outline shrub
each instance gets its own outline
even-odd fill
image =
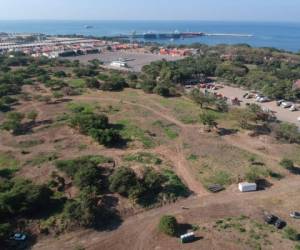
[[[2,240],[6,240],[11,232],[11,225],[7,223],[3,223],[5,224],[0,224],[0,243],[1,241]]]
[[[172,236],[176,236],[177,230],[177,226],[178,226],[176,218],[173,216],[167,215],[163,215],[165,216],[162,216],[159,222],[159,226],[158,227],[160,232],[161,232],[167,235]]]
[[[281,160],[280,165],[285,168],[285,169],[290,170],[294,168],[294,162],[292,160],[285,158]]]
[[[97,89],[101,86],[100,85],[99,81],[95,78],[88,78],[85,83],[88,88],[93,88]]]
[[[109,187],[110,191],[115,192],[128,197],[130,194],[138,184],[138,180],[136,175],[134,171],[131,169],[127,167],[121,167],[116,170],[109,178],[109,183],[110,183]]]
[[[96,194],[96,192],[92,189],[83,189],[76,200],[72,200],[67,202],[64,208],[63,217],[68,220],[71,225],[76,225],[81,227],[90,228],[97,228],[103,224],[103,217],[105,216],[104,209],[98,205],[99,203],[99,199]]]
[[[162,160],[158,157],[155,155],[151,153],[145,152],[138,152],[140,153],[132,154],[131,154],[124,156],[124,160],[132,162],[137,162],[145,164],[153,164],[158,165],[162,163]]]
[[[34,110],[33,110],[28,113],[27,114],[27,119],[34,121],[35,121],[38,115],[38,112]]]
[[[286,238],[293,241],[299,241],[300,239],[300,235],[294,228],[288,227],[284,229],[283,233],[285,238]]]
[[[2,129],[9,131],[13,134],[16,135],[20,134],[22,130],[22,121],[24,117],[24,115],[20,113],[16,112],[11,112],[7,114],[5,122],[1,125]]]
[[[30,181],[20,180],[16,180],[14,181],[6,181],[5,185],[1,185],[0,202],[0,213],[3,216],[33,215],[37,212],[41,211],[49,205],[52,194],[52,191],[44,185],[33,185]]]
[[[269,171],[266,169],[259,167],[257,167],[251,166],[249,170],[246,172],[245,177],[246,181],[250,182],[254,182],[253,183],[265,178],[269,175]]]
[[[284,122],[275,128],[275,132],[276,138],[280,140],[284,140],[290,143],[299,143],[300,141],[300,133],[297,126],[293,124]]]
[[[204,112],[200,114],[200,122],[204,125],[208,127],[209,129],[213,127],[216,127],[217,125],[216,118],[212,113],[208,112]]]

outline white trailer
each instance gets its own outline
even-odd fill
[[[251,183],[245,182],[243,183],[239,183],[239,190],[242,192],[252,192],[257,190],[257,184],[255,183]]]

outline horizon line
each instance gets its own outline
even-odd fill
[[[13,21],[11,22],[18,21],[74,21],[79,22],[83,21],[88,22],[98,21],[107,22],[107,21],[116,22],[122,21],[123,23],[124,21],[131,22],[242,22],[263,23],[292,23],[299,24],[300,22],[300,21],[282,20],[230,20],[215,20],[195,19],[37,19],[33,18],[35,19],[0,19],[0,23],[2,21]]]

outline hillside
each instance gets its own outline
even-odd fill
[[[207,249],[212,245],[217,249],[268,249],[293,249],[297,243],[287,238],[285,231],[277,230],[263,222],[263,212],[268,211],[285,219],[290,227],[300,231],[299,223],[289,217],[289,213],[297,209],[300,156],[300,134],[295,125],[273,120],[256,104],[245,107],[234,107],[211,95],[205,96],[197,88],[186,94],[181,83],[190,78],[195,78],[199,81],[214,77],[213,72],[218,72],[219,81],[231,79],[235,85],[247,76],[229,77],[228,73],[221,74],[219,68],[230,62],[209,62],[209,58],[191,58],[176,62],[160,62],[145,66],[142,72],[137,74],[104,69],[96,59],[88,64],[82,64],[78,61],[38,59],[33,59],[18,54],[13,57],[1,57],[0,90],[0,214],[0,239],[8,250],[31,246],[36,249]],[[182,232],[192,228],[196,231],[198,240],[186,246],[179,243],[178,239],[162,235],[157,228],[160,217],[166,214],[176,215]],[[259,183],[260,191],[248,194],[238,193],[237,184],[242,181]],[[8,236],[14,232],[25,232],[29,237],[25,247],[10,241]],[[207,190],[211,184],[220,184],[225,190],[216,195]],[[291,83],[298,75],[299,64],[294,63],[293,74],[286,87],[291,89]],[[287,57],[299,57],[273,51],[280,61]],[[298,98],[298,93],[285,96],[294,100]],[[279,95],[288,93],[286,89],[281,88]],[[259,70],[274,70],[264,68],[258,63]],[[256,64],[254,60],[243,63]],[[196,68],[192,68],[193,63],[198,63]],[[288,167],[284,162],[292,163]]]

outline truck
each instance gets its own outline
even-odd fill
[[[242,192],[252,192],[257,190],[257,184],[255,183],[242,182],[244,183],[239,183],[239,190]]]

